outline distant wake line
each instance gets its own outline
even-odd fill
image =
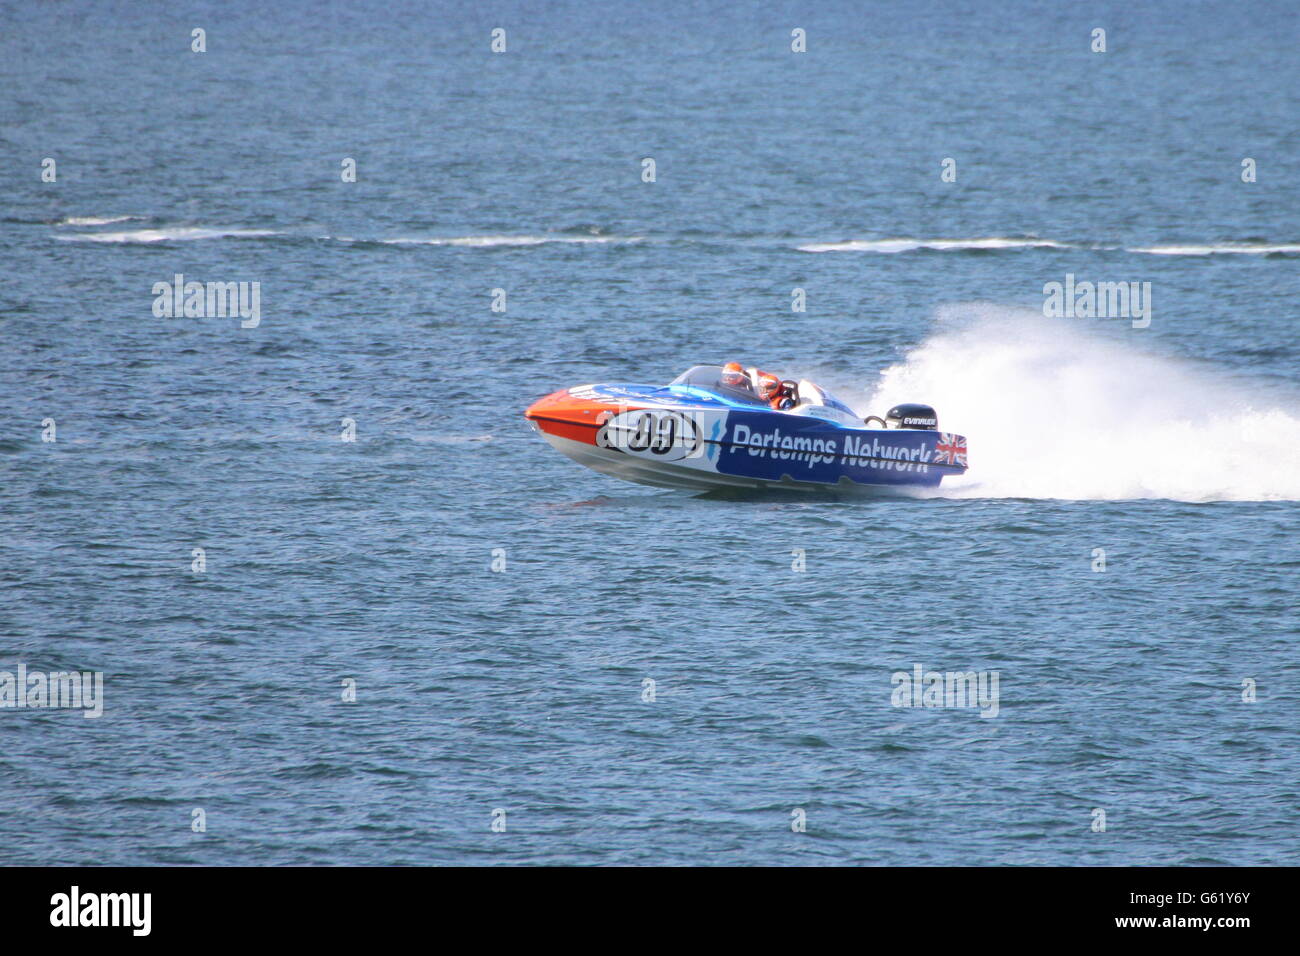
[[[1300,244],[1233,243],[1220,245],[1164,245],[1132,248],[1126,251],[1160,255],[1180,255],[1197,256],[1221,254],[1290,254],[1300,253]]]
[[[939,494],[949,497],[1009,497],[1096,500],[1159,498],[1189,501],[1300,500],[1300,403],[1265,399],[1216,380],[1211,373],[1090,333],[1086,326],[1043,318],[1040,313],[979,304],[941,310],[941,329],[895,365],[884,370],[864,407],[881,410],[906,401],[923,401],[938,408],[940,426],[968,436],[971,468],[963,477],[946,479]]]
[[[925,239],[903,238],[864,240],[803,244],[796,247],[799,251],[814,253],[841,252],[863,252],[892,254],[922,250],[945,251],[966,251],[1039,248],[1105,250],[1120,250],[1133,253],[1174,256],[1205,256],[1223,254],[1267,255],[1300,253],[1300,243],[1233,242],[1214,244],[1187,243],[1129,247],[1116,245],[1067,243],[1033,238],[985,237],[966,239]]]
[[[214,226],[163,226],[122,230],[81,232],[58,231],[52,235],[61,241],[115,244],[144,244],[230,238],[239,239],[275,238],[346,243],[491,249],[556,244],[593,245],[680,241],[673,237],[617,236],[598,234],[547,233],[537,234],[476,234],[457,236],[358,237],[267,229]],[[1141,254],[1172,256],[1251,255],[1300,255],[1300,243],[1231,242],[1209,243],[1186,242],[1129,247],[1102,243],[1071,243],[1033,237],[992,237],[963,238],[886,238],[802,243],[792,247],[798,251],[812,253],[861,253],[896,254],[923,251],[951,252],[1056,249],[1112,250]],[[55,225],[60,227],[109,225],[143,218],[138,216],[68,217]],[[727,242],[726,235],[707,239],[711,242]],[[772,238],[770,244],[783,247],[786,241]]]
[[[108,243],[153,243],[169,241],[190,241],[204,239],[235,237],[269,237],[283,234],[270,230],[252,230],[248,229],[189,227],[177,227],[169,229],[144,229],[114,232],[56,234],[55,238],[65,241]]]
[[[418,237],[372,238],[309,234],[275,230],[226,227],[194,227],[188,226],[77,233],[57,232],[53,237],[62,241],[119,244],[145,244],[229,238],[264,238],[273,237],[354,243],[375,243],[387,245],[420,245],[477,248],[518,247],[552,244],[599,244],[640,242],[642,237],[623,237],[596,235],[475,235],[448,237]],[[64,220],[67,225],[96,225],[123,221],[136,217],[107,217],[100,220],[87,218]]]
[[[528,246],[552,243],[593,244],[639,242],[641,237],[577,236],[475,236],[440,238],[407,238],[368,240],[385,244],[406,245],[420,245],[478,247],[488,248],[506,246]]]
[[[987,237],[971,239],[912,239],[908,238],[865,240],[853,240],[841,242],[804,244],[796,247],[799,251],[812,252],[858,252],[897,253],[914,251],[923,249],[940,251],[1033,248],[1072,248],[1068,245],[1050,240]]]
[[[63,226],[97,226],[142,219],[142,217],[126,215],[118,216],[103,216],[69,217],[59,221],[56,225]]]

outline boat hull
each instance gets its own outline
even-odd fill
[[[722,489],[858,490],[886,491],[939,486],[943,477],[966,471],[965,438],[931,430],[893,430],[854,428],[810,414],[792,414],[733,403],[697,390],[677,387],[593,385],[558,391],[538,401],[524,414],[553,447],[576,462],[601,473],[640,484],[701,492]]]

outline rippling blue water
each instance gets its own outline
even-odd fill
[[[1300,289],[1295,6],[973,4],[764,4],[722,13],[705,4],[224,4],[186,9],[77,2],[8,8],[0,16],[3,363],[0,380],[0,669],[103,671],[105,714],[0,709],[0,861],[11,863],[1291,863],[1300,857],[1296,594],[1300,427],[1294,306]],[[666,381],[687,365],[730,357],[821,379],[866,411],[920,399],[971,440],[969,476],[931,500],[712,500],[624,485],[572,465],[527,431],[520,410],[551,389],[591,381]],[[1043,318],[1043,285],[1066,278],[1151,282],[1152,320]],[[152,287],[173,277],[261,283],[261,321],[155,317]],[[970,709],[893,707],[893,673],[998,671],[998,716]],[[1092,28],[1107,28],[1107,53],[1090,52]],[[190,52],[192,28],[207,30],[207,53]],[[793,28],[807,30],[808,53],[790,52]],[[489,50],[492,28],[506,29],[507,52]]]

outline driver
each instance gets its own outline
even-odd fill
[[[723,385],[734,388],[747,389],[752,388],[749,379],[740,363],[733,361],[723,366],[721,381]]]
[[[795,405],[792,389],[784,384],[777,375],[755,368],[745,369],[737,362],[732,361],[726,364],[723,368],[721,379],[722,384],[735,388],[740,388],[752,391],[764,400],[775,410],[787,410]]]

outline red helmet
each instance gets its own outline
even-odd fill
[[[744,387],[747,383],[747,377],[742,366],[737,362],[732,361],[723,366],[721,377],[721,384],[732,387]]]
[[[771,373],[759,371],[758,376],[758,390],[760,395],[766,400],[770,401],[778,397],[781,393],[782,384],[780,378]]]

